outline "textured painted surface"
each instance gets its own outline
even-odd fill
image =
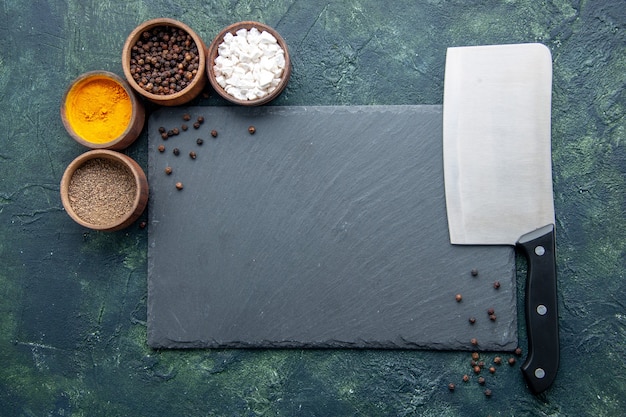
[[[0,164],[0,407],[6,416],[168,415],[229,416],[276,415],[599,415],[624,415],[626,408],[626,286],[623,275],[626,268],[626,161],[624,121],[626,97],[626,16],[622,1],[405,1],[383,2],[367,0],[317,2],[297,1],[87,1],[4,1],[0,6],[0,98],[2,102]],[[444,52],[448,46],[539,41],[550,47],[554,59],[553,150],[562,352],[561,370],[553,388],[539,399],[527,392],[518,369],[504,366],[485,378],[494,395],[487,400],[475,380],[463,385],[460,377],[470,369],[468,352],[312,350],[265,350],[153,351],[146,347],[146,276],[147,230],[134,227],[112,234],[91,232],[74,224],[62,210],[57,187],[65,166],[83,150],[65,134],[58,113],[61,96],[71,80],[86,70],[103,69],[121,74],[120,55],[125,37],[138,23],[161,15],[186,21],[208,42],[223,26],[238,20],[256,19],[275,26],[289,44],[294,64],[291,82],[276,105],[379,104],[442,104]],[[147,141],[144,134],[126,153],[147,166]],[[524,291],[524,266],[518,269],[518,298]],[[523,316],[520,310],[520,346],[525,347]],[[448,392],[447,383],[457,382],[456,392]],[[198,104],[223,104],[217,98]]]

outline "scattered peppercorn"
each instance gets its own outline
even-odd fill
[[[495,312],[496,311],[492,308],[490,308],[487,310],[487,314],[489,315],[493,315]]]
[[[478,345],[478,342],[476,338],[472,338],[470,341],[471,344],[475,346]]]
[[[181,182],[177,182],[175,185],[175,186],[178,190],[182,190],[184,187],[183,188],[183,183]]]
[[[517,347],[514,352],[517,356],[521,356],[522,354],[522,349],[519,347]]]
[[[494,363],[497,365],[500,365],[502,362],[502,358],[498,356],[497,355],[494,359]]]
[[[479,359],[479,353],[477,352],[472,352],[472,359],[477,360]]]
[[[457,294],[456,293],[455,298],[457,302],[461,302],[462,300],[462,296],[461,294]]]
[[[173,128],[172,131],[174,135],[178,135],[179,133],[179,129],[177,128]]]
[[[186,124],[182,124],[181,127],[181,128],[183,131],[187,131],[188,130],[188,126]]]
[[[216,130],[212,130],[210,133],[212,137],[216,138],[218,136],[218,132]]]
[[[497,318],[495,314],[491,314],[490,316],[489,314],[489,319],[492,321],[496,321]]]
[[[462,378],[463,382],[468,382],[470,379],[469,375],[465,374],[464,374]]]
[[[178,156],[180,152],[178,148],[174,148],[173,150],[173,154],[176,156]]]
[[[203,144],[203,140],[202,138],[198,138],[196,141],[197,145],[201,145]]]
[[[496,372],[496,368],[492,366],[489,368],[489,372],[492,374],[494,374]]]
[[[493,392],[489,389],[485,389],[484,393],[486,397],[491,397],[492,393]]]
[[[183,120],[185,121],[189,121],[191,118],[191,116],[187,113],[186,112],[183,116]]]
[[[493,285],[494,289],[499,289],[501,285],[502,284],[498,281],[495,281]]]
[[[254,126],[250,126],[248,127],[248,131],[250,134],[254,134],[256,132],[256,128]]]
[[[204,117],[200,116],[197,118],[197,122],[201,124],[204,123]]]
[[[473,370],[475,374],[479,374],[481,372],[481,368],[479,366],[475,366],[474,365]]]
[[[163,145],[159,145],[158,147],[158,151],[162,153],[163,152],[165,151],[165,146]]]
[[[478,276],[478,270],[476,269],[472,269],[471,271],[471,275],[474,277]]]
[[[139,228],[141,229],[145,229],[145,228],[147,225],[148,224],[144,221],[143,221],[139,223]]]
[[[167,140],[169,136],[167,132],[163,132],[162,134],[161,132],[161,136],[163,140]]]
[[[485,364],[484,361],[480,361],[479,363],[478,361],[478,366],[482,368],[486,365]]]
[[[508,360],[508,364],[512,366],[516,363],[516,359],[514,357],[510,357]]]
[[[455,385],[454,383],[450,383],[448,384],[448,388],[450,391],[454,391],[455,389]]]
[[[190,158],[192,159],[196,159],[196,153],[193,151],[192,150],[189,154]]]
[[[482,376],[478,378],[478,382],[480,385],[484,385],[486,381],[484,377],[483,378]]]
[[[200,124],[199,122],[195,122],[193,125],[194,129],[198,129],[200,128]]]
[[[475,324],[476,322],[476,318],[474,317],[470,317],[469,319],[469,323],[471,324]]]
[[[167,132],[168,137],[175,136],[174,130],[172,129]]]
[[[166,129],[165,128],[161,126],[161,127],[158,128],[159,133],[165,133],[166,131]]]
[[[478,366],[478,364],[475,360],[471,360],[470,364],[471,364],[472,367]]]
[[[164,172],[168,175],[170,175],[172,172],[173,171],[171,167],[169,166],[167,166],[164,170]]]

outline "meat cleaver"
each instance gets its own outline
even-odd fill
[[[448,48],[446,58],[443,111],[443,137],[445,192],[450,239],[452,244],[467,245],[514,245],[526,257],[528,264],[525,306],[529,348],[527,357],[521,368],[530,390],[537,394],[547,389],[555,379],[559,363],[559,345],[556,282],[554,215],[551,167],[551,99],[552,61],[549,49],[542,44],[521,44],[459,47]]]

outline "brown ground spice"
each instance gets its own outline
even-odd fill
[[[123,165],[115,161],[103,158],[95,158],[86,162],[73,173],[69,186],[69,200],[72,207],[78,216],[88,223],[99,226],[110,224],[120,219],[131,211],[137,191],[137,187],[132,173]]]

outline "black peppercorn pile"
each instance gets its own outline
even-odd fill
[[[198,48],[190,35],[184,31],[168,26],[160,26],[144,32],[131,50],[130,71],[134,79],[141,88],[147,92],[159,95],[168,95],[184,90],[191,82],[199,71],[199,59]]]

